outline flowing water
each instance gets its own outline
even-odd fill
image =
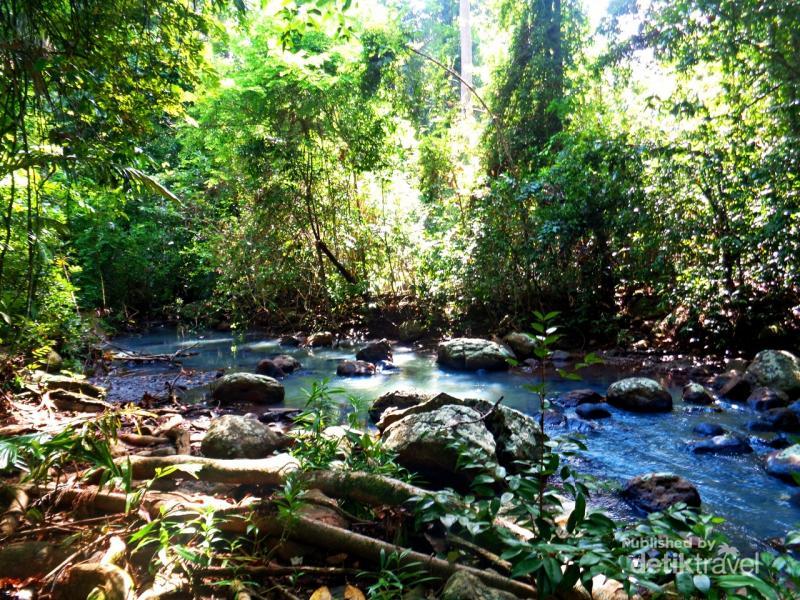
[[[735,541],[750,546],[749,542],[783,535],[800,523],[800,509],[789,501],[795,488],[765,474],[762,460],[771,449],[750,439],[756,453],[743,456],[696,455],[686,450],[687,441],[698,438],[691,432],[694,426],[704,421],[718,423],[729,431],[747,436],[745,423],[755,416],[750,410],[723,403],[724,412],[713,413],[684,405],[680,399],[680,390],[674,387],[675,410],[668,414],[638,414],[612,409],[613,418],[597,422],[596,429],[588,431],[586,441],[588,448],[581,469],[600,477],[620,482],[645,472],[668,471],[683,475],[697,486],[706,509],[725,518],[727,531]],[[242,341],[221,333],[182,337],[173,330],[161,330],[147,334],[117,339],[114,345],[143,353],[172,353],[183,348],[191,348],[196,355],[183,359],[184,367],[205,371],[220,369],[253,371],[259,360],[278,354],[292,355],[302,363],[302,370],[284,378],[286,406],[299,407],[303,405],[304,392],[313,382],[329,377],[334,385],[370,400],[385,392],[400,388],[412,388],[429,392],[446,392],[455,396],[496,400],[502,395],[504,404],[530,414],[537,412],[538,400],[523,387],[531,381],[531,375],[519,372],[495,373],[472,373],[448,371],[438,368],[431,352],[417,352],[402,346],[395,347],[394,360],[398,370],[360,378],[342,378],[335,375],[337,362],[354,356],[356,348],[314,349],[280,347],[276,339],[267,339],[251,334]],[[555,377],[549,383],[554,396],[559,391],[589,387],[604,394],[609,384],[623,376],[611,367],[601,367],[585,372],[581,382],[567,382]],[[132,368],[136,376],[163,371],[165,367],[154,365]],[[574,410],[565,409],[566,415],[575,419]]]

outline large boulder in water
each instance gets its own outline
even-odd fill
[[[700,507],[701,499],[698,490],[687,480],[677,475],[669,473],[652,473],[635,477],[628,481],[622,492],[622,497],[636,507],[648,513],[662,511],[677,503],[684,503],[692,507]]]
[[[770,350],[765,350],[758,353],[747,369],[746,375],[753,379],[757,385],[781,391],[791,396],[800,393],[800,359],[788,351]]]
[[[536,346],[535,338],[530,334],[517,332],[513,332],[506,335],[503,339],[505,343],[514,353],[517,359],[522,360],[534,357],[534,350]]]
[[[766,470],[768,474],[782,479],[791,483],[798,484],[793,475],[800,475],[800,444],[795,444],[784,449],[772,453],[767,457],[766,464]]]
[[[435,480],[438,476],[450,477],[457,474],[457,462],[461,453],[455,445],[462,444],[478,453],[481,461],[488,465],[496,462],[496,446],[494,438],[484,423],[479,412],[467,406],[446,405],[435,410],[406,416],[393,424],[384,431],[383,444],[386,449],[397,453],[398,463],[412,471],[420,473]]]
[[[381,341],[371,343],[359,350],[356,356],[357,360],[369,362],[374,364],[383,361],[387,361],[391,362],[393,357],[392,348],[391,344],[385,339],[379,340]]]
[[[246,402],[260,404],[272,404],[284,401],[285,391],[283,385],[275,379],[268,376],[241,372],[228,374],[213,382],[211,386],[213,399],[224,404],[234,402]]]
[[[410,416],[434,411],[448,405],[466,406],[480,413],[482,421],[495,440],[497,455],[501,464],[514,471],[517,461],[529,462],[538,460],[541,456],[542,444],[542,437],[535,419],[516,410],[502,405],[495,405],[489,401],[477,399],[460,399],[443,393],[404,409],[386,408],[377,424],[379,431],[386,432],[394,424]]]
[[[622,379],[610,385],[607,392],[607,402],[612,406],[630,411],[651,413],[656,412],[668,412],[672,410],[673,406],[672,396],[661,384],[652,379],[640,377]]]
[[[440,365],[454,369],[472,371],[483,369],[488,371],[505,370],[509,367],[508,359],[514,359],[513,354],[506,348],[500,344],[489,340],[474,338],[457,338],[439,344],[437,354],[437,361]]]
[[[203,455],[210,458],[231,459],[248,458],[252,459],[265,457],[284,445],[282,437],[271,429],[254,418],[235,415],[226,415],[212,420],[201,444],[201,450]]]

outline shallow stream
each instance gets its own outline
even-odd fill
[[[746,408],[723,402],[723,412],[715,413],[683,404],[680,399],[680,388],[670,387],[676,402],[671,414],[636,414],[613,409],[613,418],[596,422],[596,428],[587,432],[588,449],[581,468],[596,476],[620,482],[645,472],[668,471],[683,475],[698,487],[705,509],[727,519],[726,529],[734,540],[749,546],[749,542],[783,535],[800,523],[800,509],[789,501],[796,489],[766,474],[763,467],[763,458],[771,449],[753,439],[744,426],[756,415]],[[314,381],[330,377],[335,385],[371,400],[384,392],[400,388],[413,388],[429,392],[446,392],[455,396],[481,398],[493,401],[503,395],[505,404],[531,414],[537,412],[538,400],[523,386],[531,381],[531,375],[515,371],[504,373],[468,373],[443,370],[436,365],[433,354],[397,345],[394,352],[398,370],[361,378],[335,377],[337,362],[353,358],[356,348],[314,349],[280,347],[276,339],[266,339],[255,334],[245,336],[245,340],[236,340],[229,334],[211,333],[181,337],[175,330],[160,330],[152,333],[115,339],[115,346],[144,353],[163,354],[191,347],[197,354],[182,360],[185,367],[202,371],[213,371],[219,369],[253,371],[259,360],[278,354],[292,355],[302,363],[302,370],[284,378],[286,406],[301,407],[304,400],[303,390]],[[698,438],[691,431],[700,422],[718,423],[729,431],[750,437],[755,453],[743,456],[694,455],[686,447],[687,441]],[[580,388],[592,388],[604,394],[609,384],[629,373],[605,366],[586,371],[582,382],[567,382],[555,376],[549,383],[554,396],[559,392]],[[163,373],[165,366],[145,365],[132,368],[131,375]],[[123,384],[124,376],[111,378],[113,399],[115,379]],[[576,419],[573,409],[565,409],[566,417]]]

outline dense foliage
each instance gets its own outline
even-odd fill
[[[747,0],[682,0],[678,2],[613,2],[598,29],[578,1],[507,1],[473,8],[476,110],[464,113],[459,104],[458,6],[453,1],[290,4],[249,7],[213,2],[20,2],[3,2],[0,59],[3,111],[0,168],[0,340],[28,350],[52,343],[75,354],[91,314],[121,325],[155,317],[195,326],[220,322],[286,327],[363,324],[365,315],[400,305],[415,307],[399,316],[442,330],[496,331],[521,323],[532,308],[562,306],[576,343],[649,341],[712,350],[780,344],[798,331],[800,227],[798,196],[800,109],[797,55],[800,9],[797,3]]]

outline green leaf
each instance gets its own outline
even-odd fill
[[[586,501],[585,497],[582,493],[578,493],[575,499],[575,506],[568,519],[566,527],[567,531],[571,533],[575,530],[576,526],[584,520],[586,507]]]

